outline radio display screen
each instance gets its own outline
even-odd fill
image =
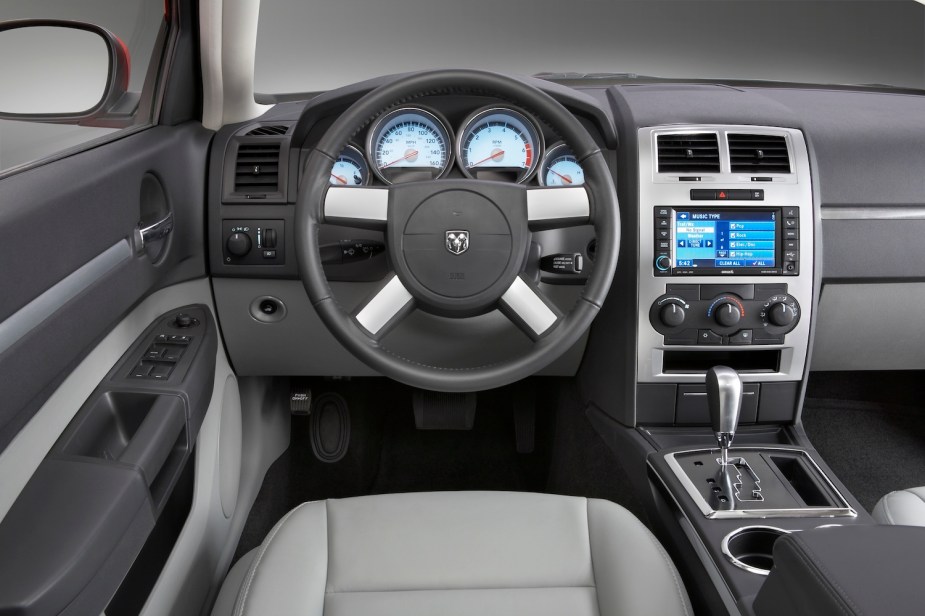
[[[778,247],[780,238],[779,210],[701,209],[677,209],[674,213],[673,251],[675,268],[704,270],[731,269],[763,269],[779,267]]]

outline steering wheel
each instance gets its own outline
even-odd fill
[[[337,119],[307,158],[297,203],[295,241],[302,282],[319,316],[339,342],[368,366],[391,378],[422,389],[449,392],[477,391],[503,386],[535,373],[571,347],[586,331],[602,305],[616,270],[620,234],[618,204],[612,176],[601,150],[577,119],[552,97],[527,83],[493,73],[467,70],[440,70],[413,74],[377,88],[361,98]],[[339,187],[329,185],[330,168],[350,139],[384,111],[424,96],[460,92],[489,93],[522,106],[549,124],[570,147],[584,170],[585,185],[576,187],[536,188],[503,182],[462,179],[419,181],[380,187]],[[398,354],[384,345],[383,336],[414,308],[452,319],[466,318],[499,308],[534,341],[526,353],[499,363],[469,368],[440,367]],[[319,226],[328,223],[385,230],[390,260],[394,269],[379,291],[350,315],[339,306],[326,279],[319,250]],[[592,271],[575,305],[564,315],[524,273],[533,230],[592,224],[598,241]]]

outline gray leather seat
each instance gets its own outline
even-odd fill
[[[609,501],[528,493],[480,492],[451,492],[385,495],[306,503],[284,516],[260,546],[239,561],[226,578],[212,615],[307,616],[477,616],[690,615],[687,594],[671,560],[652,534],[627,510]]]
[[[882,497],[873,510],[872,515],[881,524],[916,526],[925,526],[925,486],[903,490],[894,491]]]

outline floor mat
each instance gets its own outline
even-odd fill
[[[869,512],[881,497],[892,490],[925,485],[925,407],[825,398],[807,398],[803,409],[803,423],[810,440],[845,485]]]

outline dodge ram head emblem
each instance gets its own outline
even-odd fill
[[[446,241],[445,245],[448,251],[457,255],[461,254],[467,251],[469,247],[469,232],[464,230],[450,230],[445,233]]]

